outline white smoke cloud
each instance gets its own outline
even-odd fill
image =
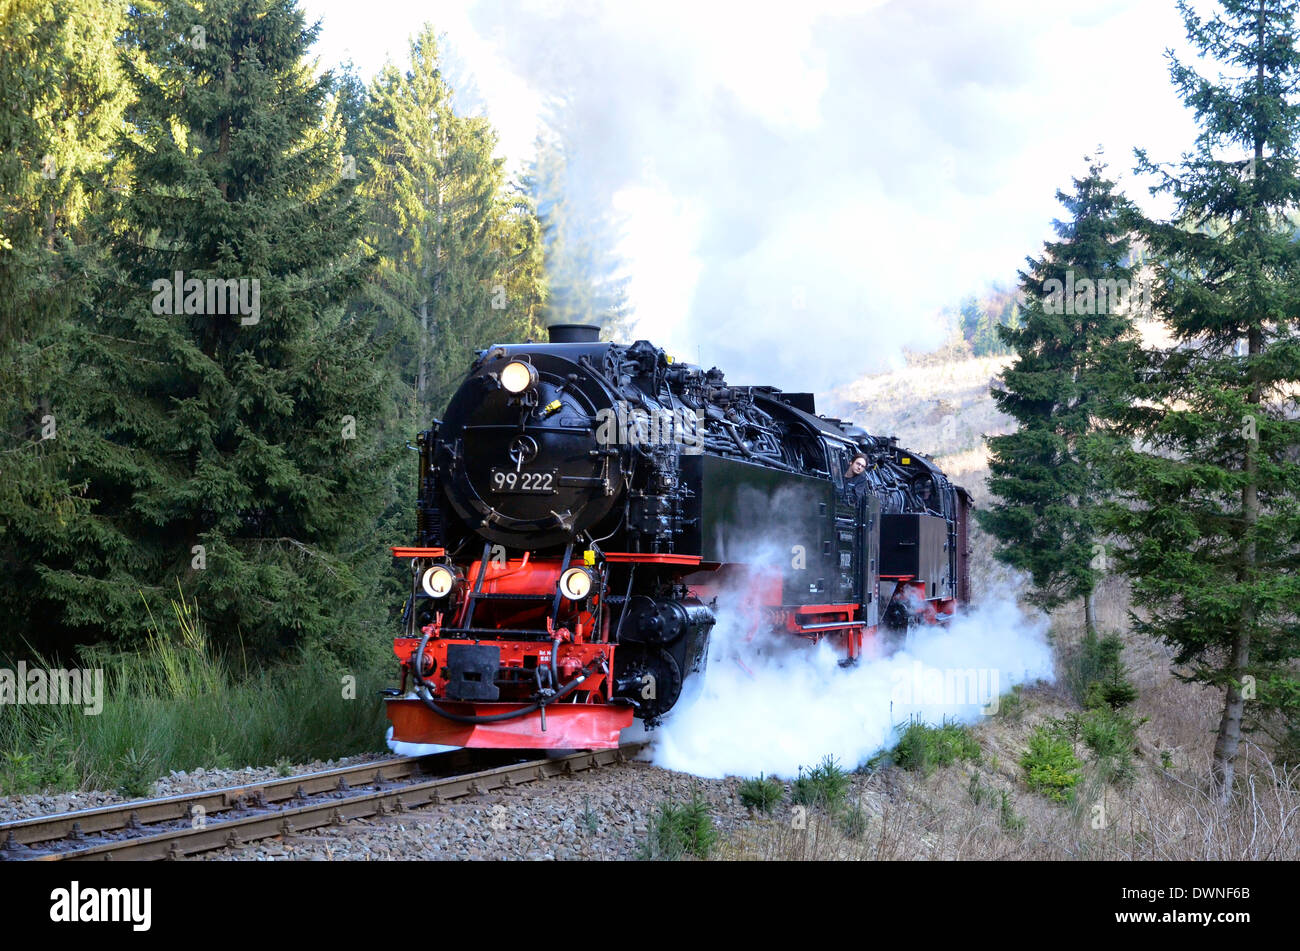
[[[723,368],[732,382],[823,392],[896,360],[903,347],[927,349],[943,342],[939,310],[994,280],[1010,280],[1061,212],[1054,193],[1083,168],[1082,155],[1103,142],[1123,175],[1133,143],[1173,155],[1190,140],[1166,134],[1170,118],[1183,119],[1164,73],[1163,48],[1179,42],[1182,31],[1172,4],[1103,3],[1059,8],[1029,0],[974,5],[962,0],[824,0],[763,10],[676,0],[647,5],[522,0],[476,4],[468,13],[477,34],[527,86],[564,105],[567,147],[575,168],[579,207],[623,215],[637,333],[686,358]],[[1061,63],[1076,52],[1104,49],[1124,70],[1073,70]],[[1161,109],[1131,107],[1137,86]]]
[[[368,75],[388,56],[403,62],[407,37],[429,19],[448,35],[449,73],[467,92],[457,103],[483,108],[501,135],[501,154],[517,175],[551,106],[563,102],[578,208],[614,217],[621,233],[638,333],[684,358],[719,365],[737,384],[766,383],[824,393],[867,372],[895,364],[903,347],[929,348],[943,342],[937,312],[995,280],[1008,281],[1062,213],[1055,196],[1099,143],[1131,196],[1157,214],[1163,209],[1129,173],[1133,145],[1147,147],[1154,159],[1174,159],[1194,141],[1195,125],[1169,83],[1164,49],[1189,55],[1177,9],[1169,0],[1083,0],[1049,5],[1033,0],[824,0],[751,7],[672,0],[643,4],[565,0],[445,0],[432,7],[407,0],[301,0],[310,18],[324,17],[321,53],[325,65],[351,55]]]
[[[914,717],[935,725],[945,718],[972,724],[987,714],[988,704],[1016,684],[1053,679],[1052,653],[1046,640],[1047,620],[1042,614],[1026,618],[1009,588],[993,592],[984,603],[953,619],[948,625],[916,628],[897,652],[864,659],[854,668],[839,667],[840,655],[826,640],[814,647],[792,636],[769,635],[748,641],[745,606],[735,597],[719,597],[719,622],[713,632],[707,669],[688,683],[684,695],[661,728],[651,732],[653,763],[662,767],[706,777],[771,775],[794,777],[800,766],[813,766],[829,753],[847,768],[854,768],[897,739],[896,727]]]
[[[436,744],[422,744],[393,740],[394,728],[390,725],[386,729],[385,741],[391,752],[399,756],[426,756],[461,749],[461,747]],[[403,699],[416,699],[415,694],[409,694]]]

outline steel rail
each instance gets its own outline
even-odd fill
[[[536,759],[473,772],[419,779],[431,758],[435,767],[457,767],[471,758],[465,749],[427,757],[404,757],[289,778],[273,783],[255,784],[0,824],[0,837],[13,844],[0,847],[0,858],[26,860],[144,860],[177,859],[216,848],[241,846],[253,841],[362,818],[404,812],[410,809],[626,761],[638,746],[579,753],[556,759]],[[145,821],[173,826],[150,833]],[[100,841],[84,841],[90,827],[100,834]],[[359,777],[358,786],[371,788],[354,788],[348,777]]]
[[[425,760],[437,761],[439,757],[451,757],[451,752],[425,757],[398,757],[273,780],[114,804],[108,806],[0,823],[0,850],[33,845],[41,842],[136,829],[149,824],[190,819],[197,815],[213,815],[253,803],[260,805],[287,800],[297,795],[316,795],[339,788],[340,784],[359,785],[378,777],[383,781],[395,780],[409,775]]]

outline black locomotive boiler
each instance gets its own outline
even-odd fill
[[[473,747],[584,748],[613,746],[635,716],[652,725],[674,706],[686,678],[702,669],[721,591],[743,591],[755,626],[813,642],[830,637],[850,664],[861,658],[866,642],[884,629],[943,622],[968,600],[967,495],[928,460],[849,423],[815,414],[813,396],[768,386],[729,386],[721,371],[680,363],[644,339],[629,345],[601,342],[594,326],[556,325],[548,343],[496,345],[480,352],[441,420],[419,436],[418,535],[414,546],[392,549],[411,569],[411,592],[394,646],[404,684],[387,699],[394,740]],[[850,464],[857,454],[866,456],[866,471],[850,480]]]

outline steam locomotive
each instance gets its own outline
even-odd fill
[[[496,345],[480,352],[441,420],[420,435],[416,546],[391,549],[410,572],[411,588],[394,648],[403,678],[386,700],[394,741],[492,748],[592,748],[617,746],[620,732],[638,718],[651,727],[673,708],[687,678],[702,672],[721,594],[739,592],[753,631],[816,642],[830,637],[848,665],[860,661],[872,637],[920,623],[942,623],[969,599],[967,525],[970,496],[930,462],[848,422],[816,415],[812,394],[727,384],[721,371],[678,362],[645,340],[625,345],[599,341],[597,327],[554,324],[547,344]],[[861,452],[869,460],[864,474],[847,479],[851,460]]]

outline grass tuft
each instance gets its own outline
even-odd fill
[[[854,840],[860,840],[865,837],[869,824],[870,816],[859,804],[846,806],[838,818],[839,830],[848,838]]]

